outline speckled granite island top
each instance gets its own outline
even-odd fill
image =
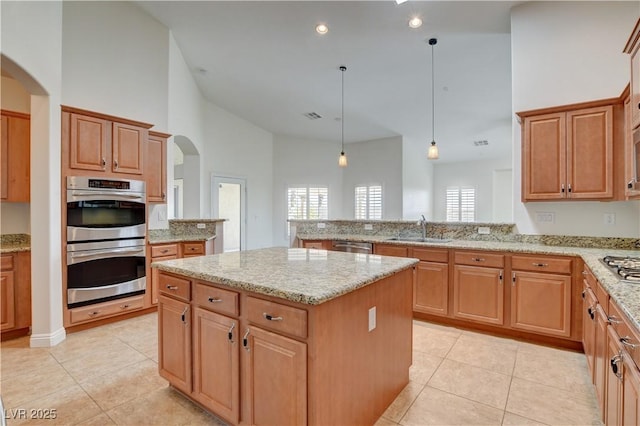
[[[311,305],[320,304],[357,289],[419,263],[417,259],[346,253],[320,250],[293,248],[275,247],[262,249],[156,262],[150,265],[160,270],[192,278],[219,283],[227,286]]]
[[[5,254],[21,252],[27,252],[31,250],[30,235],[26,234],[4,234],[0,236],[0,253]]]

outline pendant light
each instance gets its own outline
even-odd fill
[[[431,47],[432,64],[431,83],[432,88],[431,92],[432,96],[432,141],[428,150],[427,158],[430,160],[435,160],[439,158],[438,148],[435,141],[435,103],[434,80],[434,45],[438,43],[436,38],[432,38],[427,41]]]
[[[344,73],[347,69],[346,66],[340,66],[339,69],[341,72],[342,89],[341,94],[341,152],[339,157],[338,164],[341,167],[347,167],[347,158],[344,151]]]

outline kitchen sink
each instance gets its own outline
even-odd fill
[[[387,240],[392,241],[398,241],[415,242],[438,243],[446,243],[452,241],[452,239],[448,238],[433,238],[425,237],[427,238],[417,237],[393,237]]]

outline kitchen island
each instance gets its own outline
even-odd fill
[[[159,372],[177,389],[213,413],[233,424],[331,425],[350,424],[373,424],[409,381],[412,352],[412,291],[414,259],[302,249],[270,248],[167,261],[151,264],[159,270]]]

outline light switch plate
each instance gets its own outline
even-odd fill
[[[487,235],[490,234],[490,228],[488,227],[478,227],[478,234],[483,234]]]
[[[373,224],[365,224],[364,227],[365,230],[373,230]]]
[[[206,227],[207,226],[203,223],[199,223],[196,225],[197,229],[205,229]]]
[[[604,224],[607,225],[615,225],[616,221],[616,217],[615,213],[604,213],[603,218]]]
[[[376,328],[376,308],[375,306],[371,308],[370,308],[368,312],[368,331],[370,332]]]
[[[324,229],[326,228],[326,224],[324,223],[317,223],[317,228],[320,229]]]
[[[536,212],[536,221],[540,223],[544,222],[547,223],[554,223],[555,221],[555,213],[553,212]]]

